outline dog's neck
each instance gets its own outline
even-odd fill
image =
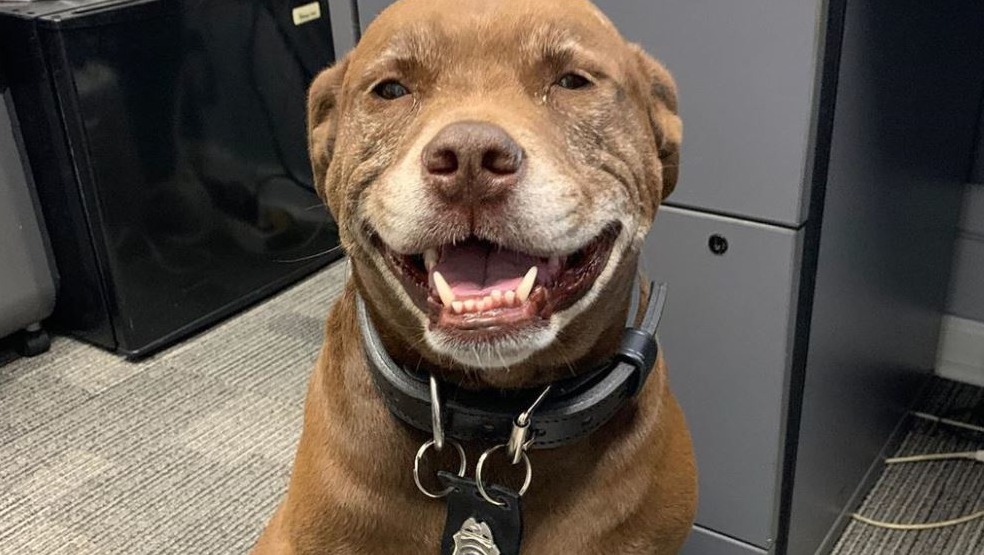
[[[466,368],[452,364],[438,364],[425,357],[391,328],[384,325],[378,329],[384,348],[394,362],[405,368],[410,368],[422,375],[433,375],[446,382],[468,390],[497,390],[502,391],[531,389],[544,386],[563,379],[571,378],[592,370],[610,359],[612,354],[618,347],[628,307],[626,302],[626,308],[618,312],[600,333],[598,338],[585,354],[573,359],[559,359],[543,364],[517,364],[509,368],[479,369]]]
[[[447,418],[449,436],[460,441],[504,442],[514,433],[519,422],[527,429],[532,406],[542,405],[534,419],[529,444],[536,448],[553,448],[579,441],[609,421],[620,409],[640,392],[657,361],[658,353],[655,335],[665,298],[665,286],[651,288],[645,300],[640,296],[642,320],[638,327],[629,322],[626,326],[619,346],[603,364],[573,372],[575,376],[549,383],[546,388],[489,392],[473,392],[451,384],[439,385],[441,380],[399,364],[390,357],[372,321],[365,300],[356,296],[357,317],[368,368],[385,403],[394,416],[410,426],[442,438],[435,423]],[[449,389],[449,402],[443,402],[439,391]]]

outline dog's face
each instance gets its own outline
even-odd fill
[[[675,186],[681,130],[674,85],[668,73],[638,47],[624,41],[610,22],[590,3],[578,0],[403,0],[381,14],[347,58],[318,76],[311,88],[309,102],[310,149],[317,182],[339,224],[342,241],[352,259],[360,289],[375,313],[393,324],[387,330],[432,364],[469,369],[487,374],[548,360],[571,361],[587,355],[605,327],[621,317],[639,250],[659,203]]]

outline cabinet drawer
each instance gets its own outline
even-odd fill
[[[671,386],[683,406],[694,441],[700,477],[698,524],[767,549],[773,534],[781,464],[785,390],[791,354],[802,232],[663,206],[649,237],[643,254],[644,266],[651,277],[668,284],[668,299],[659,334],[669,370]],[[721,254],[713,254],[709,243],[714,242]]]
[[[673,203],[798,227],[806,218],[808,194],[804,172],[808,166],[815,77],[818,57],[819,4],[817,0],[672,0],[655,3],[647,0],[596,0],[596,4],[606,12],[627,39],[638,43],[665,64],[678,81],[684,137],[680,183],[671,199]]]

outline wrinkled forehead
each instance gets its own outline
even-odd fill
[[[356,76],[372,74],[385,69],[395,70],[428,68],[446,75],[461,71],[490,71],[540,63],[562,66],[574,62],[596,66],[607,73],[615,71],[625,45],[614,26],[593,5],[575,0],[528,2],[513,0],[458,0],[454,2],[418,2],[412,0],[398,3],[386,11],[369,27],[353,57],[352,68]]]

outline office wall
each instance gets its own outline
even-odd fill
[[[937,374],[953,379],[984,386],[984,109],[980,115],[977,151],[973,162],[965,192],[959,236],[957,240],[949,293],[948,314],[943,321],[936,368]]]
[[[960,236],[957,243],[955,263],[949,303],[949,312],[959,317],[984,322],[984,184],[968,184],[966,190]]]
[[[966,189],[960,235],[957,242],[948,306],[949,315],[944,319],[936,373],[949,378],[984,386],[984,144],[981,145],[977,167],[971,176],[975,183],[968,184]]]

